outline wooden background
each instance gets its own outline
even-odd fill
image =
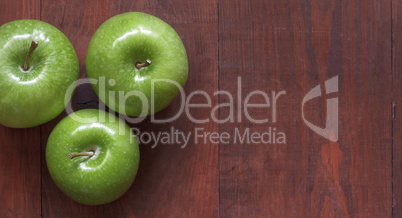
[[[7,217],[162,217],[386,217],[402,217],[402,117],[398,110],[402,104],[402,0],[366,0],[243,0],[239,1],[227,0],[94,0],[90,1],[76,0],[0,0],[0,24],[19,19],[40,19],[53,25],[65,33],[75,47],[80,63],[80,78],[86,77],[85,58],[88,44],[94,32],[107,19],[117,14],[130,11],[140,11],[154,15],[168,22],[180,35],[187,50],[190,68],[188,81],[185,88],[186,93],[201,89],[211,95],[221,89],[237,94],[237,77],[242,76],[242,93],[260,90],[266,92],[287,90],[278,107],[277,123],[253,124],[243,117],[241,122],[219,124],[212,121],[204,124],[194,124],[185,115],[170,124],[151,124],[149,119],[134,127],[150,132],[167,131],[172,127],[187,132],[200,127],[210,131],[233,132],[234,128],[261,132],[272,126],[286,133],[287,143],[283,145],[192,143],[182,150],[179,144],[161,145],[153,149],[150,144],[141,145],[141,162],[137,178],[127,194],[115,202],[101,206],[86,206],[75,203],[58,190],[47,171],[44,152],[48,136],[54,127],[66,114],[61,114],[57,119],[38,127],[27,129],[12,129],[0,126],[0,217]],[[310,130],[303,121],[301,113],[301,102],[306,93],[317,85],[339,74],[339,92],[329,97],[339,97],[339,142],[331,142]],[[76,92],[72,101],[75,109],[96,108],[100,102],[90,87],[82,85]],[[318,98],[305,105],[305,116],[316,125],[325,126],[326,104],[324,98]],[[169,117],[178,110],[180,99],[178,98],[168,108],[158,113],[156,117]],[[205,108],[190,111],[199,119],[211,117],[211,109]],[[250,110],[254,118],[268,117],[272,114],[263,108]],[[227,98],[215,96],[211,105],[228,102]],[[228,108],[223,108],[215,115],[223,119],[229,114]],[[195,98],[193,102],[204,103],[204,98]],[[257,98],[253,102],[263,102]]]

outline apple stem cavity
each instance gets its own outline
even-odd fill
[[[73,157],[84,156],[89,156],[89,157],[94,155],[94,152],[85,152],[83,153],[69,153],[68,157],[71,159],[75,158]]]
[[[30,56],[34,50],[38,47],[38,43],[36,41],[32,41],[31,46],[28,53],[23,67],[24,71],[27,71],[28,69],[28,64]]]
[[[136,67],[137,69],[141,69],[142,68],[150,65],[151,64],[151,60],[147,59],[145,63],[142,63],[138,61],[137,63],[136,61]]]

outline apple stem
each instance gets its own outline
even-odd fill
[[[141,68],[148,66],[151,64],[151,60],[147,59],[145,63],[137,62],[136,64],[136,68],[140,69]]]
[[[27,55],[23,69],[26,71],[28,70],[28,64],[31,53],[37,48],[38,44],[36,41],[32,41],[31,46]]]
[[[94,152],[87,152],[83,153],[69,153],[68,157],[71,159],[75,158],[73,157],[84,156],[93,156],[94,154]]]

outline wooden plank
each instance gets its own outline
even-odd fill
[[[43,216],[48,217],[63,217],[94,216],[98,217],[133,216],[143,217],[166,216],[195,216],[216,217],[218,213],[218,146],[210,143],[204,144],[195,144],[192,137],[188,146],[181,150],[179,143],[158,146],[152,149],[153,141],[140,145],[141,155],[140,168],[133,186],[122,198],[110,204],[97,207],[84,206],[74,202],[59,191],[51,179],[44,160],[44,152],[42,152],[42,179],[43,187],[42,202]],[[80,79],[86,76],[84,63],[87,47],[90,39],[100,24],[112,16],[121,13],[131,11],[140,11],[154,15],[168,22],[178,33],[181,37],[187,50],[190,68],[188,81],[185,87],[186,94],[196,90],[203,90],[210,94],[218,89],[217,36],[217,1],[168,1],[158,0],[146,1],[142,0],[133,2],[128,0],[114,1],[61,1],[42,0],[42,19],[56,26],[68,36],[77,51],[80,63]],[[194,124],[184,114],[176,120],[167,124],[154,124],[148,119],[133,127],[138,128],[143,132],[169,132],[171,127],[187,133],[198,127],[217,131],[217,125],[211,122],[206,124]],[[96,108],[98,100],[89,86],[84,86],[79,88],[73,100],[74,109]],[[156,115],[159,119],[171,117],[178,111],[180,104],[180,98],[176,98],[170,106]],[[42,147],[44,151],[49,134],[56,124],[64,115],[42,128]],[[209,116],[210,110],[195,110],[191,112],[198,118],[204,118]],[[211,103],[217,105],[217,97]]]
[[[96,1],[48,1],[42,0],[41,5],[41,19],[53,25],[65,34],[73,45],[79,59],[80,70],[80,74],[79,78],[86,78],[85,67],[85,58],[88,45],[93,34],[96,30],[111,14],[111,9],[108,8],[108,1],[104,2]],[[56,186],[51,178],[46,165],[45,152],[47,140],[54,127],[60,120],[66,116],[66,112],[58,116],[58,117],[41,128],[42,133],[41,137],[42,151],[42,217],[71,217],[84,216],[90,213],[95,216],[110,215],[113,211],[108,207],[95,209],[95,207],[90,211],[91,207],[86,207],[74,202],[64,195]],[[89,86],[78,88],[72,100],[74,106],[80,106],[79,102],[73,102],[81,98],[77,96],[79,92],[85,95],[82,91],[92,91]],[[89,92],[89,98],[96,96],[93,92]]]
[[[0,214],[4,217],[40,217],[41,213],[40,201],[41,197],[41,187],[40,148],[40,127],[25,129],[14,129],[5,127],[0,125]],[[0,4],[0,26],[13,20],[26,19],[40,19],[40,0],[18,0],[16,1],[2,1]]]
[[[400,114],[402,102],[402,75],[401,71],[402,67],[402,44],[400,39],[402,38],[402,1],[398,0],[393,0],[392,15],[392,70],[393,74],[394,102],[392,111],[393,113],[392,117],[393,123],[392,121],[393,133],[392,131],[393,139],[393,217],[402,217],[402,146],[401,148],[402,140],[402,115]]]
[[[266,92],[271,100],[271,108],[251,108],[250,113],[253,118],[270,118],[267,124],[256,124],[248,120],[242,107],[241,121],[219,125],[221,132],[233,132],[236,126],[242,134],[246,131],[264,133],[271,127],[286,135],[286,144],[243,143],[221,144],[219,156],[220,174],[220,217],[266,216],[275,217],[343,217],[348,216],[369,217],[389,217],[392,213],[391,161],[392,152],[390,103],[392,99],[391,44],[390,5],[388,1],[351,1],[339,0],[323,1],[319,0],[303,1],[238,1],[220,0],[219,5],[219,88],[237,94],[237,80],[241,77],[243,103],[247,94],[255,90]],[[333,106],[330,113],[339,115],[338,141],[332,142],[309,129],[303,120],[301,107],[303,99],[311,89],[320,84],[321,93],[325,93],[325,80],[338,77],[338,92],[311,100],[304,105],[304,117],[314,125],[324,128],[326,123],[327,99],[338,98],[338,114]],[[287,91],[278,101],[276,123],[272,118],[272,104],[271,91]],[[220,117],[224,118],[231,114],[227,108],[220,111]],[[262,96],[256,96],[251,102],[264,103]],[[236,115],[240,111],[237,106],[234,111]],[[220,103],[229,101],[221,97]]]

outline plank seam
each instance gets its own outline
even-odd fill
[[[395,85],[393,65],[393,0],[391,0],[390,3],[390,18],[391,22],[390,26],[391,32],[390,36],[391,52],[390,56],[391,60],[392,88],[392,96],[393,98],[391,108],[391,170],[391,200],[391,206],[392,204],[391,211],[391,217],[394,217],[394,205],[395,207],[394,200],[395,200],[394,195],[394,122],[396,105],[395,100]]]

